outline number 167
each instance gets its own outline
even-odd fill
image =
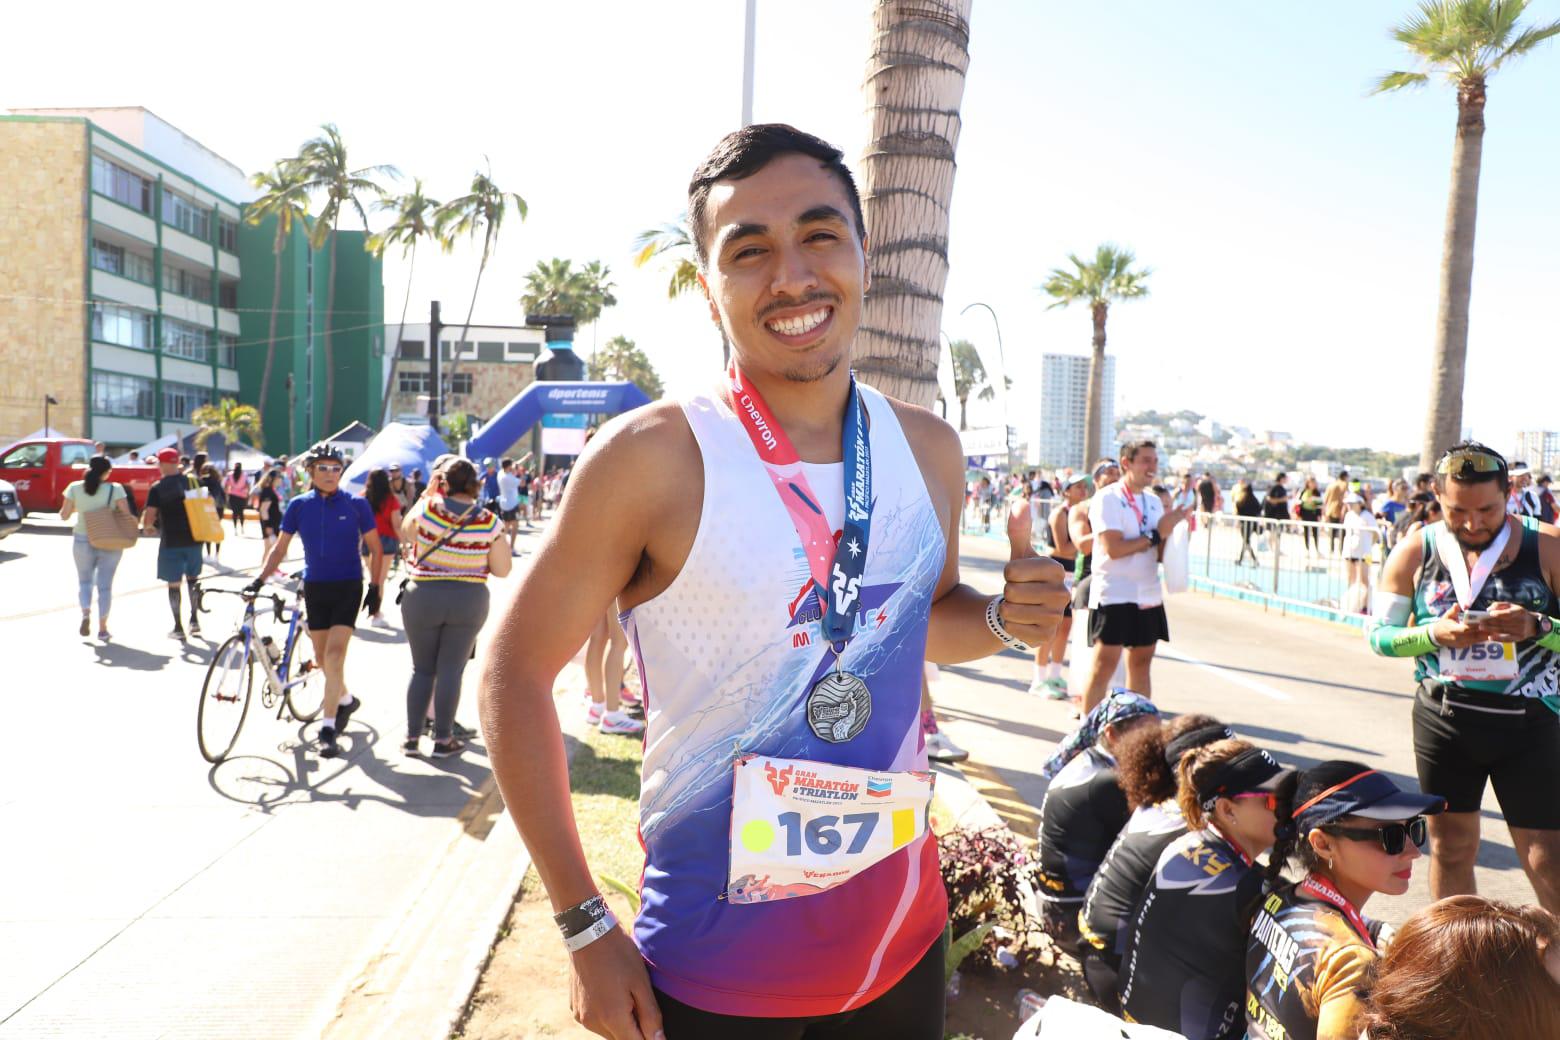
[[[801,856],[803,840],[810,852],[819,855],[828,855],[839,851],[843,839],[836,825],[841,824],[857,827],[847,850],[847,854],[857,854],[865,850],[879,818],[877,812],[847,814],[842,817],[827,815],[814,818],[803,825],[800,812],[786,812],[776,818],[786,834],[786,856]]]

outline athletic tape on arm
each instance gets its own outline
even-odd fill
[[[1375,597],[1375,610],[1371,623],[1367,626],[1366,637],[1371,649],[1379,655],[1397,657],[1413,657],[1434,652],[1437,648],[1430,634],[1430,625],[1408,626],[1413,603],[1410,597],[1378,590]]]

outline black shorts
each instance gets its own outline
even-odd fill
[[[1546,830],[1560,830],[1560,717],[1540,702],[1464,692],[1447,704],[1439,689],[1421,683],[1413,710],[1413,733],[1418,776],[1422,792],[1446,798],[1450,812],[1479,812],[1487,780],[1491,784],[1508,826]],[[1518,714],[1499,715],[1470,706],[1522,709]]]
[[[500,518],[504,521],[514,521],[518,519],[519,515],[519,509],[517,508],[505,509],[500,508],[498,511]]]
[[[303,592],[309,631],[319,631],[339,626],[354,627],[356,618],[362,606],[364,593],[362,580],[345,580],[343,581],[317,582],[305,581]]]
[[[1078,610],[1087,610],[1090,588],[1094,576],[1092,571],[1076,581],[1073,590],[1072,600],[1070,606]]]
[[[1112,646],[1137,647],[1154,646],[1158,641],[1169,641],[1167,617],[1162,604],[1145,608],[1133,603],[1101,605],[1090,612],[1088,642],[1091,647],[1100,642]]]
[[[656,989],[655,994],[666,1036],[672,1040],[804,1040],[890,1037],[900,1040],[942,1040],[944,1035],[945,1001],[944,963],[946,939],[940,937],[900,981],[878,998],[854,1010],[831,1015],[781,1018],[758,1018],[723,1015],[691,1007]]]
[[[1063,566],[1068,574],[1072,574],[1075,569],[1075,561],[1062,558],[1054,554],[1048,557],[1062,566]],[[1073,613],[1073,604],[1070,600],[1064,608],[1064,617],[1071,617]]]

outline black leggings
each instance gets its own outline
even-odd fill
[[[944,1033],[944,963],[946,939],[939,939],[896,985],[881,996],[855,1010],[831,1015],[788,1018],[758,1018],[722,1015],[693,1008],[656,989],[655,995],[663,1020],[665,1034],[671,1040],[828,1040],[891,1038],[898,1040],[942,1040]]]

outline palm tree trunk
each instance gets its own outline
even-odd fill
[[[266,410],[275,354],[275,340],[282,283],[281,278],[281,251],[284,244],[279,234],[274,248],[273,299],[269,319],[267,350],[263,371],[259,400],[259,409],[263,420]]]
[[[449,369],[442,374],[441,382],[450,381],[452,384],[452,378],[458,365],[460,349],[469,332],[482,277],[489,257],[486,247],[481,260],[466,318],[459,338],[455,341]],[[444,415],[442,390],[436,387],[433,391],[440,394],[440,415]]]
[[[959,111],[967,69],[971,0],[876,0],[873,14],[874,36],[864,87],[871,118],[871,141],[863,158],[863,201],[870,246],[870,284],[853,353],[853,365],[875,388],[907,402],[929,408],[935,397],[939,335],[946,277],[949,212],[955,169],[955,152],[961,124]]]
[[[959,424],[958,428],[961,433],[966,431],[967,427],[966,418],[966,410],[967,398],[962,396],[958,398],[959,408]]]
[[[1429,473],[1444,450],[1461,439],[1462,405],[1468,333],[1478,191],[1482,160],[1482,141],[1484,133],[1485,82],[1481,79],[1466,79],[1458,84],[1458,119],[1454,144],[1451,182],[1444,234],[1435,345],[1430,376],[1430,390],[1420,460],[1420,472]]]
[[[1108,304],[1102,301],[1093,304],[1091,310],[1093,329],[1091,360],[1088,379],[1085,419],[1084,454],[1082,464],[1085,469],[1091,468],[1101,456],[1102,449],[1100,423],[1103,416],[1103,392],[1105,365],[1106,331]]]
[[[395,343],[391,357],[391,368],[383,397],[379,425],[382,429],[387,419],[389,404],[395,392],[394,388],[396,379],[399,348],[404,331],[405,320],[408,312],[410,291],[415,271],[416,239],[412,238],[406,295],[403,300],[403,309]]]
[[[337,234],[336,229],[333,225],[330,236],[330,269],[325,316],[324,335],[325,359],[325,381],[324,426],[327,436],[335,431],[332,420],[333,410],[333,394],[335,371],[333,355],[332,326],[335,289]]]

